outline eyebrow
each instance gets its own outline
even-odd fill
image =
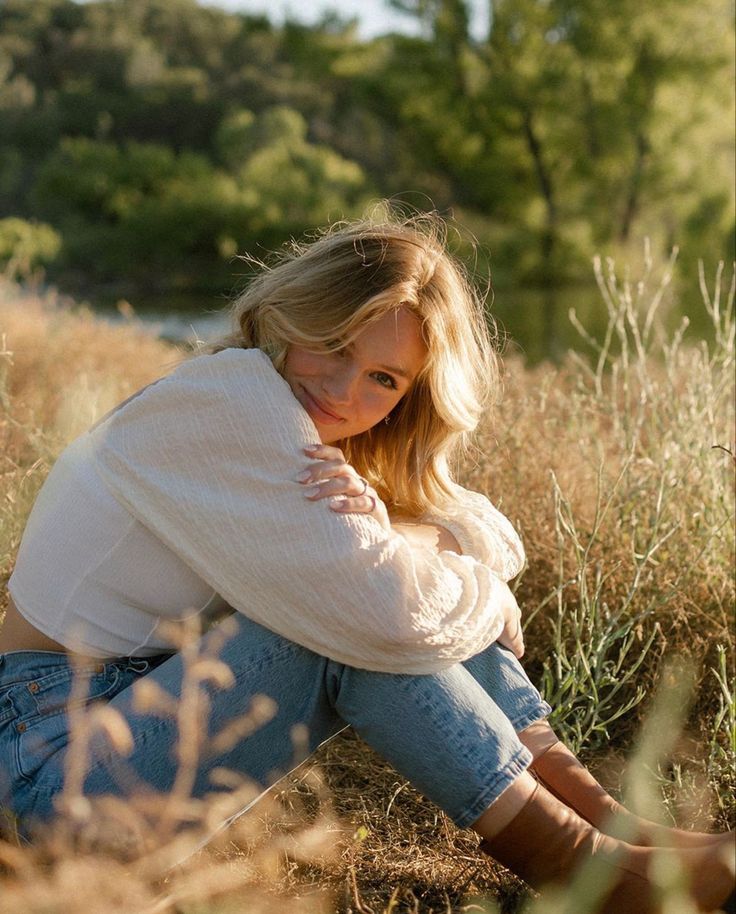
[[[408,372],[400,368],[384,365],[379,365],[378,368],[388,373],[398,375],[406,380],[411,381],[413,380],[413,376]]]
[[[377,368],[388,373],[397,375],[412,383],[416,376],[405,370],[397,367],[382,364],[377,366]],[[354,347],[354,343],[350,343],[343,347],[346,351],[351,351]]]

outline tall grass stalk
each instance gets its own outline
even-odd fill
[[[574,352],[563,369],[540,376],[536,393],[527,381],[521,405],[511,396],[508,409],[517,411],[509,428],[512,446],[500,439],[502,451],[513,455],[516,492],[510,492],[505,479],[486,487],[500,490],[526,535],[531,563],[516,593],[526,605],[526,630],[534,651],[540,649],[543,691],[555,708],[555,723],[575,747],[596,750],[613,739],[616,721],[636,722],[630,714],[657,678],[661,656],[680,650],[692,655],[710,703],[717,698],[707,673],[719,655],[733,662],[732,630],[734,529],[733,453],[734,279],[725,291],[721,264],[710,292],[702,276],[704,304],[712,324],[712,343],[685,344],[686,321],[668,338],[656,319],[671,277],[672,260],[652,291],[653,265],[648,256],[642,280],[620,282],[612,264],[595,263],[596,274],[609,319],[602,342],[594,339],[572,311],[570,317],[593,352],[592,361]],[[551,466],[548,487],[542,487],[532,460]],[[533,424],[537,431],[527,442],[521,440]],[[533,482],[522,493],[527,473]]]
[[[619,759],[632,754],[643,719],[647,719],[633,766],[633,792],[655,798],[660,817],[689,822],[689,809],[697,808],[706,822],[727,826],[734,816],[736,733],[733,675],[734,282],[721,266],[710,281],[701,273],[704,307],[712,325],[710,342],[689,340],[686,321],[666,335],[659,317],[666,308],[672,260],[660,275],[648,254],[641,279],[620,278],[611,262],[594,266],[609,324],[600,341],[571,313],[588,353],[571,353],[564,365],[529,368],[509,358],[506,397],[494,421],[479,436],[477,461],[463,468],[463,481],[492,498],[514,520],[525,541],[530,563],[515,588],[526,619],[527,667],[555,707],[555,725],[574,747],[586,753],[613,790],[620,786]],[[81,785],[87,751],[102,734],[124,753],[129,737],[121,723],[93,708],[74,722],[82,734],[61,801],[69,813],[62,826],[36,847],[24,847],[8,830],[0,845],[0,914],[123,910],[161,914],[217,914],[246,909],[253,914],[321,914],[458,912],[473,903],[491,914],[500,895],[505,912],[522,903],[519,885],[477,854],[474,835],[458,830],[350,733],[329,744],[291,779],[194,855],[196,843],[253,796],[253,787],[231,773],[218,771],[219,784],[235,790],[234,806],[196,803],[189,797],[193,765],[203,750],[200,722],[208,707],[203,685],[229,681],[215,657],[199,657],[181,632],[188,672],[188,700],[175,710],[169,698],[143,685],[140,706],[176,717],[181,738],[175,748],[176,788],[172,796],[102,804],[99,821],[113,822],[118,842],[102,842]],[[42,295],[0,280],[0,580],[8,579],[29,507],[51,463],[66,441],[118,401],[168,370],[182,355],[147,335],[134,322],[113,329],[83,308],[70,309],[52,293]],[[664,743],[660,726],[685,710],[684,698],[671,708],[665,696],[646,717],[646,699],[663,681],[677,697],[680,686],[663,665],[676,655],[687,659],[694,686],[679,740]],[[532,911],[583,913],[590,896],[583,883],[533,906]],[[674,876],[662,875],[671,914],[692,914]],[[217,739],[241,739],[269,713],[265,707]]]
[[[690,670],[683,666],[670,664],[663,673],[662,681],[637,740],[637,744],[627,771],[626,782],[629,808],[648,819],[656,821],[662,819],[662,806],[655,772],[666,760],[674,748],[681,732],[692,693],[694,679]],[[611,887],[614,871],[594,856],[582,867],[572,884],[551,894],[547,892],[524,909],[525,914],[593,914]],[[688,897],[685,873],[675,855],[663,850],[655,860],[651,877],[656,886],[663,910],[671,914],[696,914],[697,908]],[[611,833],[624,841],[633,841],[636,824],[619,819],[613,823]]]

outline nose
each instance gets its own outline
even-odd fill
[[[333,372],[324,380],[323,387],[325,394],[335,406],[349,404],[353,398],[358,377],[358,373],[353,366],[343,365],[337,370]]]

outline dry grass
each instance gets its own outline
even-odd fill
[[[622,760],[631,750],[653,686],[664,678],[663,658],[680,655],[689,662],[694,684],[690,711],[667,762],[650,747],[644,763],[662,816],[723,826],[734,819],[736,713],[733,697],[733,327],[733,294],[712,281],[708,292],[715,342],[690,345],[660,336],[655,311],[664,283],[651,273],[628,285],[601,269],[598,278],[611,321],[610,336],[586,362],[573,355],[563,366],[528,369],[513,358],[508,361],[507,394],[491,429],[481,432],[476,461],[463,469],[464,480],[499,503],[523,532],[530,563],[517,588],[527,618],[528,668],[556,706],[556,724],[615,790],[621,786]],[[21,848],[11,839],[0,842],[0,913],[118,910],[194,914],[225,914],[229,911],[391,914],[473,911],[518,910],[522,885],[480,857],[474,835],[459,831],[356,737],[347,733],[334,740],[215,841],[173,871],[166,867],[186,850],[172,831],[138,835],[144,853],[103,852],[88,833],[60,831],[41,848]],[[175,349],[151,338],[133,324],[112,328],[87,313],[6,283],[0,287],[0,438],[2,449],[0,576],[7,581],[27,512],[53,458],[65,443],[128,394],[167,370],[180,356]],[[117,807],[106,811],[120,827],[139,818]],[[208,810],[186,810],[206,826]]]
[[[28,511],[50,465],[63,447],[126,396],[163,374],[179,356],[175,349],[157,340],[136,325],[112,326],[97,320],[87,308],[71,308],[51,292],[41,296],[30,290],[23,290],[0,275],[0,503],[0,584],[7,581]]]
[[[620,285],[610,264],[606,273],[598,266],[599,284],[610,314],[610,345],[597,344],[597,367],[572,354],[561,368],[543,367],[531,372],[512,361],[507,395],[494,432],[481,436],[481,447],[494,454],[466,472],[468,482],[501,502],[522,532],[531,562],[516,592],[527,616],[528,666],[543,673],[546,695],[558,697],[557,721],[577,747],[625,746],[642,718],[636,713],[605,723],[623,705],[650,691],[658,680],[662,656],[684,656],[695,669],[697,698],[690,723],[704,725],[697,739],[707,738],[721,690],[713,671],[719,664],[719,648],[728,650],[728,669],[733,671],[734,572],[734,285],[723,289],[721,273],[704,292],[714,325],[714,342],[685,345],[660,333],[655,314],[668,278],[646,275],[640,282]],[[577,655],[588,662],[571,683],[565,674],[575,667],[574,648],[584,645]],[[591,706],[589,690],[594,689],[597,701]],[[635,677],[624,675],[637,664]],[[612,703],[605,698],[616,687]]]

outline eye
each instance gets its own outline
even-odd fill
[[[384,372],[376,372],[373,376],[378,382],[382,386],[388,389],[397,390],[398,388],[396,381],[392,376]]]

